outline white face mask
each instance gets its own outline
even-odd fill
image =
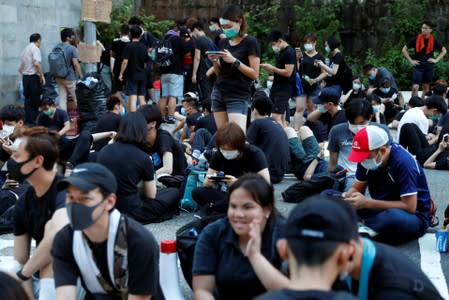
[[[211,32],[215,32],[216,30],[215,26],[213,25],[209,25],[209,29]]]
[[[15,126],[8,125],[4,124],[2,129],[7,135],[8,136],[12,134],[15,128]]]
[[[373,105],[373,113],[376,113],[381,111],[381,105]]]
[[[314,49],[313,44],[309,43],[304,44],[304,47],[305,51],[312,51]]]
[[[362,166],[369,171],[374,171],[378,169],[381,165],[382,164],[382,160],[379,162],[376,161],[377,155],[376,158],[372,158],[366,159],[363,161],[361,163]]]
[[[359,83],[353,83],[352,87],[353,85],[353,90],[359,90],[361,88],[361,84]]]
[[[327,111],[327,110],[323,104],[319,104],[318,103],[317,108],[320,113],[326,113]]]
[[[273,83],[274,82],[270,80],[268,81],[267,82],[267,88],[270,89],[272,88]]]
[[[272,45],[272,48],[273,52],[278,53],[280,52],[280,47],[276,45]]]
[[[224,158],[228,160],[233,160],[235,159],[240,155],[240,151],[238,150],[224,150],[220,148],[220,151]]]
[[[355,125],[348,122],[349,126],[349,130],[355,135],[359,130],[366,127],[368,125]]]

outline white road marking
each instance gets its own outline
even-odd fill
[[[436,242],[434,233],[428,233],[419,239],[420,252],[421,258],[421,268],[426,275],[428,276],[440,293],[443,298],[449,300],[449,296],[447,283],[441,265],[441,258],[440,254],[436,249]]]

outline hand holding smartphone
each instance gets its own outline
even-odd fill
[[[227,54],[223,51],[206,51],[206,54],[209,55],[217,55],[219,56]]]
[[[212,176],[208,177],[209,179],[217,182],[222,181],[228,179],[230,179],[226,176]]]

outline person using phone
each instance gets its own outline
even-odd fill
[[[449,159],[448,161],[449,155],[449,134],[447,133],[445,134],[444,134],[442,139],[438,146],[438,147],[429,157],[424,163],[424,168],[443,170],[449,170]]]
[[[243,12],[239,6],[235,5],[229,5],[224,10],[220,20],[223,31],[227,38],[219,41],[219,49],[223,51],[223,54],[209,54],[208,57],[213,63],[213,68],[217,78],[211,94],[212,108],[217,126],[217,128],[221,128],[229,122],[236,122],[245,133],[246,128],[248,109],[248,102],[251,96],[251,86],[253,81],[257,79],[259,75],[260,55],[260,47],[257,39],[251,36],[246,33],[247,25]]]

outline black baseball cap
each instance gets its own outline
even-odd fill
[[[109,169],[102,165],[98,163],[83,163],[76,166],[69,177],[65,178],[59,182],[57,186],[58,190],[66,189],[70,185],[74,186],[83,192],[88,192],[98,187],[107,192],[111,193],[115,193],[117,189],[117,182],[115,177]]]
[[[331,102],[335,104],[338,104],[340,100],[341,95],[333,89],[326,89],[326,88],[322,90],[321,93],[317,96],[312,97],[312,99],[313,103],[318,104],[322,104],[326,102]]]
[[[322,196],[309,198],[298,204],[291,212],[288,218],[287,223],[286,238],[290,239],[334,241],[348,242],[357,235],[357,220],[351,207],[346,208],[344,200],[334,199]]]

